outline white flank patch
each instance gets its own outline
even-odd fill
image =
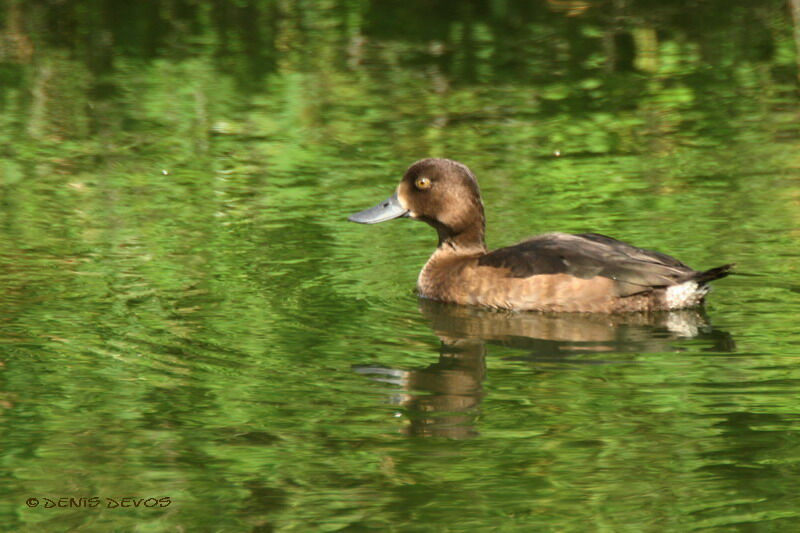
[[[688,281],[677,285],[667,288],[665,297],[668,309],[677,309],[691,307],[698,305],[709,290],[709,286],[701,285],[694,281]]]

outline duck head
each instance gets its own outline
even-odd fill
[[[350,216],[348,220],[359,223],[372,224],[403,217],[426,222],[437,230],[439,237],[439,246],[449,246],[455,249],[476,248],[485,250],[484,237],[485,218],[483,205],[476,178],[467,166],[449,159],[430,158],[417,161],[408,168],[394,194],[375,206]]]

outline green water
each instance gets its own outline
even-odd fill
[[[8,531],[361,531],[798,531],[800,524],[800,102],[794,20],[785,1],[625,2],[421,2],[287,1],[35,2],[4,0],[0,18],[0,522]],[[413,291],[417,273],[437,241],[431,228],[405,219],[370,227],[346,223],[346,216],[386,198],[410,162],[427,156],[454,157],[473,168],[485,193],[489,246],[501,246],[543,231],[599,232],[675,255],[698,269],[735,261],[738,274],[715,283],[706,311],[667,315],[606,317],[494,313],[418,301]],[[112,507],[122,498],[170,498],[164,507]],[[48,508],[47,499],[99,497],[97,507],[74,503]]]

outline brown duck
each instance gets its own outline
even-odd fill
[[[371,224],[402,217],[423,221],[436,228],[439,238],[438,246],[420,273],[417,284],[420,296],[434,300],[514,310],[568,312],[614,312],[671,310],[701,305],[709,290],[708,282],[727,276],[732,264],[698,272],[665,254],[636,247],[603,235],[592,233],[577,234],[547,233],[504,248],[488,252],[484,240],[485,220],[482,200],[476,178],[467,166],[453,160],[432,158],[418,161],[409,167],[393,195],[380,204],[349,217],[349,221]]]

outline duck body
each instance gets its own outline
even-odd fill
[[[483,253],[467,254],[445,247],[438,247],[420,273],[417,284],[420,296],[435,300],[503,309],[561,312],[615,312],[668,310],[693,307],[702,304],[709,288],[706,281],[727,275],[728,266],[699,273],[668,255],[641,249],[599,234],[577,234],[551,233],[538,236],[512,246]]]
[[[439,244],[418,277],[417,288],[420,296],[434,300],[502,309],[529,311],[613,313],[617,312],[673,310],[701,305],[709,289],[708,282],[727,276],[731,264],[704,271],[698,271],[665,254],[636,247],[606,236],[593,233],[577,234],[551,233],[540,235],[508,247],[488,252],[484,240],[485,218],[477,182],[471,171],[463,164],[448,159],[424,159],[413,164],[406,172],[394,195],[377,206],[351,216],[350,221],[372,223],[402,217],[425,221],[439,233]]]

